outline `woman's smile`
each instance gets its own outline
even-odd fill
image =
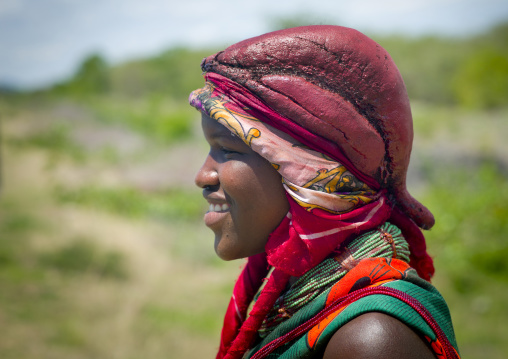
[[[230,206],[227,204],[221,204],[223,205],[215,204],[210,203],[208,212],[225,212],[229,210]]]
[[[207,212],[204,217],[204,221],[207,227],[211,228],[213,230],[215,226],[220,226],[222,221],[224,221],[229,214],[230,209],[230,205],[226,203],[219,203],[209,202],[209,207]]]

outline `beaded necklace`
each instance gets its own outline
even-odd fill
[[[375,257],[396,258],[409,262],[410,253],[407,242],[402,235],[400,229],[391,223],[386,222],[374,230],[364,233],[346,244],[339,247],[335,254],[329,257],[300,277],[275,302],[274,307],[267,316],[258,332],[262,338],[269,334],[275,327],[287,319],[312,300],[339,280],[362,259]]]

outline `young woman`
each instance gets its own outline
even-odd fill
[[[407,192],[405,181],[412,143],[412,118],[404,83],[390,56],[375,42],[355,30],[336,26],[309,26],[278,31],[243,41],[203,60],[206,85],[190,95],[190,103],[202,112],[202,128],[211,149],[195,180],[210,206],[204,221],[215,233],[215,252],[224,260],[249,258],[237,282],[225,317],[218,358],[434,358],[459,358],[447,305],[429,281],[434,271],[421,229],[431,228],[434,223],[433,215]]]

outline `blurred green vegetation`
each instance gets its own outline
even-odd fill
[[[458,102],[466,106],[476,108],[488,108],[499,107],[506,104],[508,89],[508,52],[500,48],[484,48],[469,56],[467,60],[460,64],[452,82],[452,88]],[[475,84],[474,88],[468,84]]]
[[[124,188],[109,188],[89,186],[85,186],[78,189],[72,189],[59,187],[55,187],[54,194],[56,199],[64,203],[69,203],[83,205],[108,211],[124,216],[135,217],[145,217],[158,220],[169,221],[190,220],[198,218],[204,214],[203,200],[200,191],[184,189],[174,188],[163,190],[147,192],[130,187]]]
[[[487,109],[505,106],[508,98],[508,22],[497,26],[488,32],[474,37],[461,39],[436,37],[406,38],[400,36],[384,37],[373,36],[391,55],[403,76],[410,98],[440,104],[457,105],[468,108],[476,108]]]
[[[42,219],[36,208],[26,208],[26,205],[13,201],[11,197],[0,199],[1,214],[0,219],[0,301],[2,323],[8,324],[11,330],[0,342],[0,353],[3,358],[46,357],[47,348],[52,347],[62,348],[58,351],[76,350],[82,353],[90,353],[90,344],[86,339],[87,328],[76,319],[77,306],[66,295],[64,288],[71,287],[73,283],[91,280],[95,282],[110,281],[114,283],[128,279],[127,259],[123,254],[115,250],[106,250],[84,238],[77,239],[68,237],[66,245],[40,250],[35,243],[34,233],[54,236],[53,228]]]
[[[109,66],[100,54],[92,54],[83,61],[73,77],[67,81],[55,85],[49,92],[61,96],[71,96],[79,98],[95,95],[114,94],[121,97],[132,98],[144,97],[154,94],[160,94],[167,98],[182,100],[187,98],[191,91],[202,86],[202,77],[199,70],[199,64],[203,58],[217,51],[213,49],[195,50],[190,50],[182,48],[175,48],[166,51],[157,56],[145,59],[140,59],[127,62],[114,66]]]
[[[172,174],[183,177],[174,182],[135,180],[126,174],[134,168],[141,174],[151,165],[150,180],[175,165],[174,158],[190,166],[204,158],[203,140],[196,134],[197,114],[187,103],[188,92],[204,84],[199,67],[202,58],[219,49],[193,50],[176,47],[153,57],[111,65],[97,53],[85,58],[71,79],[44,90],[21,93],[0,93],[0,114],[2,122],[2,193],[0,207],[0,320],[9,330],[0,344],[1,358],[35,357],[39,358],[152,357],[208,357],[216,348],[223,315],[240,264],[223,263],[213,254],[213,236],[202,224],[200,218],[207,206],[198,189],[191,189],[193,171]],[[487,33],[468,38],[410,37],[373,37],[391,53],[403,76],[412,102],[416,137],[415,146],[419,191],[417,197],[435,213],[436,226],[426,234],[430,253],[435,257],[436,273],[434,282],[449,304],[463,358],[505,358],[508,348],[506,327],[500,318],[508,318],[508,241],[508,153],[504,136],[508,135],[508,24],[501,24]],[[96,141],[95,134],[118,127],[145,140],[134,153],[122,151],[114,141],[108,141],[101,157],[85,145]],[[78,142],[81,129],[94,128],[95,133]],[[278,22],[276,26],[291,26],[303,21],[303,17],[294,21]],[[161,154],[165,168],[154,160]]]
[[[506,327],[499,318],[508,318],[508,309],[505,304],[508,300],[508,267],[506,258],[508,254],[508,192],[507,169],[494,162],[487,161],[476,168],[435,168],[429,176],[431,186],[422,200],[433,212],[436,218],[436,225],[426,236],[428,245],[435,259],[436,273],[434,283],[440,290],[447,301],[452,313],[456,334],[463,358],[480,358],[484,356],[491,358],[503,358],[508,350],[504,337],[508,334]]]
[[[51,268],[61,273],[65,274],[94,273],[104,278],[126,279],[128,275],[125,263],[125,259],[121,253],[112,251],[102,252],[100,248],[93,244],[88,240],[80,238],[71,240],[72,242],[56,250],[43,253],[40,256],[40,260],[44,267]]]
[[[58,156],[64,153],[71,156],[74,160],[79,161],[84,159],[85,153],[81,146],[72,141],[69,136],[70,124],[59,122],[61,123],[53,123],[38,131],[34,131],[21,137],[6,139],[9,144],[15,147],[23,148],[32,147],[40,148],[50,150],[54,156]]]
[[[112,123],[121,124],[161,142],[165,143],[169,143],[184,139],[191,137],[193,128],[193,121],[191,120],[197,112],[187,104],[175,100],[169,97],[154,93],[143,98],[128,100],[115,98],[103,97],[94,99],[88,106],[93,109],[98,119],[107,123]]]
[[[108,66],[105,60],[98,54],[93,54],[86,58],[82,63],[73,78],[67,82],[56,86],[55,89],[58,93],[66,94],[71,94],[75,96],[86,96],[90,94],[104,94],[111,90],[111,81]]]
[[[448,272],[456,290],[462,294],[473,293],[478,287],[482,287],[482,277],[486,276],[503,281],[508,281],[508,265],[506,258],[508,247],[506,240],[508,232],[508,185],[506,179],[507,172],[503,173],[496,163],[485,162],[478,168],[471,169],[461,168],[443,171],[429,175],[432,186],[424,198],[424,202],[431,208],[438,219],[436,227],[428,233],[428,240],[437,242],[440,250],[439,255],[444,262],[453,263]],[[442,204],[446,200],[446,207]]]

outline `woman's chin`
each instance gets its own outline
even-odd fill
[[[215,240],[214,248],[216,253],[219,258],[225,261],[229,261],[241,258],[230,246],[226,245],[222,242],[223,240],[221,237],[216,235]]]
[[[221,242],[221,238],[216,237],[215,246],[215,251],[218,257],[225,261],[230,261],[238,259],[247,258],[254,255],[264,252],[264,248],[252,249],[248,250],[242,249],[244,250],[239,250],[230,246],[224,245]]]
[[[218,250],[216,250],[216,253],[219,258],[225,261],[230,261],[238,259],[243,258],[242,256],[236,256],[229,253]]]

